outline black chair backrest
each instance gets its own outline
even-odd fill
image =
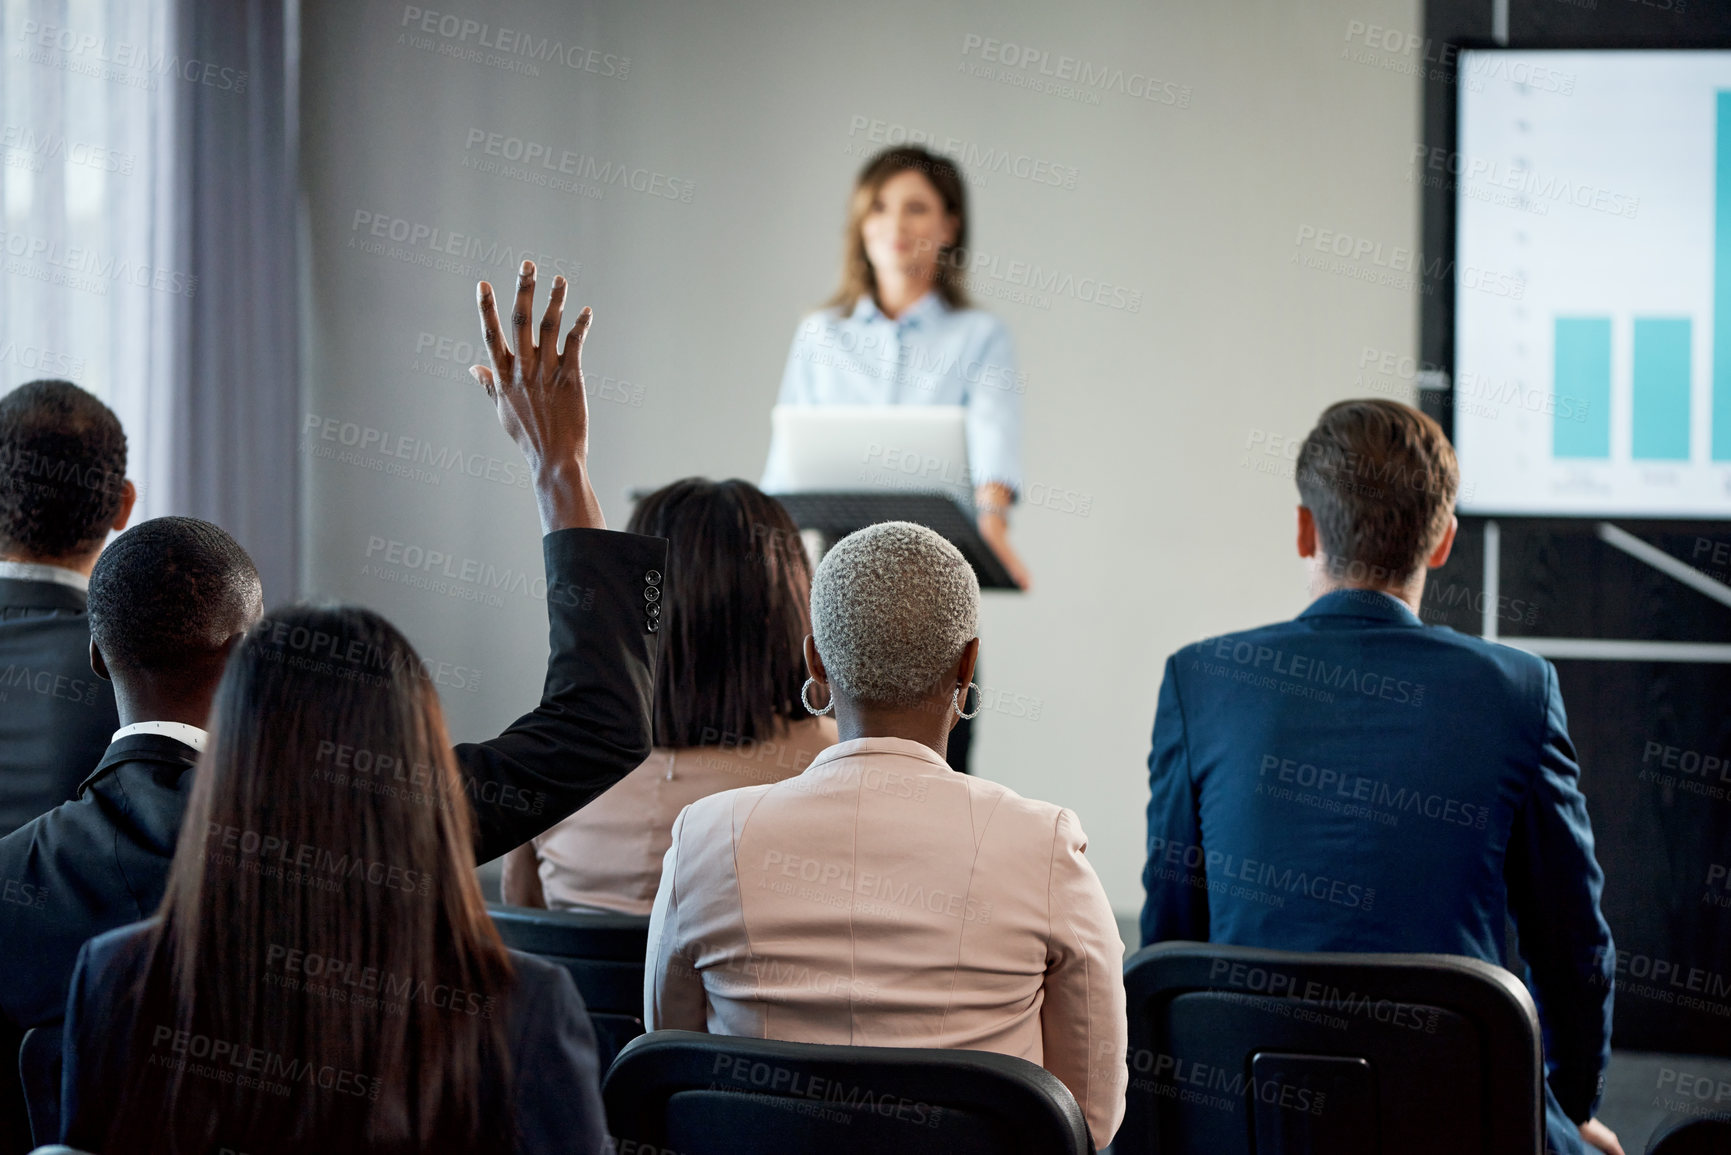
[[[33,1142],[39,1145],[55,1143],[60,1138],[59,1115],[61,1091],[63,1032],[59,1023],[26,1030],[19,1051],[19,1070],[24,1092]]]
[[[1724,1155],[1731,1150],[1731,1113],[1682,1120],[1660,1130],[1652,1136],[1646,1149],[1646,1155]]]
[[[1143,949],[1126,961],[1130,1082],[1125,1120],[1113,1147],[1114,1155],[1300,1155],[1531,1155],[1541,1149],[1544,1134],[1541,1047],[1536,1009],[1525,988],[1509,971],[1458,956],[1290,952],[1171,941]]]
[[[741,1155],[752,1151],[786,1155],[1021,1155],[1089,1155],[1092,1149],[1082,1112],[1065,1085],[1043,1068],[1020,1058],[982,1051],[839,1046],[729,1037],[682,1031],[657,1031],[635,1039],[622,1050],[602,1087],[610,1126],[618,1151],[675,1151],[683,1155]]]
[[[601,1071],[605,1071],[624,1044],[643,1033],[642,1012],[649,918],[635,915],[581,913],[489,904],[490,914],[507,947],[544,958],[567,969],[585,1003],[597,1035]]]

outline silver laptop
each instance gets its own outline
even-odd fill
[[[771,494],[817,491],[882,491],[942,493],[971,508],[972,491],[967,458],[965,409],[960,406],[778,406],[771,411],[772,437],[762,488]]]

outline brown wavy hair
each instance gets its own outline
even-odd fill
[[[514,978],[508,955],[488,915],[475,875],[470,813],[436,693],[409,641],[380,615],[361,608],[292,606],[263,620],[237,645],[215,695],[209,746],[200,759],[140,987],[125,1076],[105,1151],[109,1155],[202,1155],[221,1146],[249,1152],[508,1153],[513,1149],[504,1007]],[[287,1093],[212,1078],[172,1059],[161,1040],[201,1037],[260,1061],[257,1077]],[[352,982],[330,977],[323,985],[290,978],[289,950],[336,964]]]
[[[968,222],[965,186],[956,163],[917,146],[899,146],[880,152],[867,161],[856,178],[845,225],[841,284],[825,305],[848,313],[864,295],[876,298],[876,278],[865,249],[862,224],[884,184],[904,171],[917,171],[926,177],[938,194],[947,212],[958,220],[955,242],[939,250],[934,290],[951,309],[966,308],[969,303],[965,289],[965,274]]]

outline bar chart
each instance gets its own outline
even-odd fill
[[[1632,455],[1637,460],[1688,460],[1690,441],[1690,391],[1691,321],[1686,318],[1635,318],[1633,325],[1633,355],[1632,398],[1633,410]]]
[[[1688,461],[1690,445],[1690,394],[1692,321],[1688,318],[1636,318],[1632,324],[1631,427],[1631,458],[1638,461]],[[1559,459],[1610,459],[1612,318],[1558,317],[1555,323],[1555,393],[1581,399],[1591,415],[1583,422],[1556,415],[1553,427],[1553,455]]]
[[[1609,411],[1611,388],[1611,321],[1607,318],[1557,318],[1555,329],[1556,393],[1583,400],[1591,416],[1585,421],[1573,421],[1556,414],[1553,454],[1560,458],[1608,458],[1610,442]]]
[[[1461,504],[1470,513],[1731,517],[1731,52],[1500,52],[1575,78],[1570,97],[1496,81],[1461,91],[1456,268],[1455,441],[1471,496]],[[1514,282],[1520,294],[1483,293],[1474,286]],[[1508,66],[1483,75],[1519,74]]]

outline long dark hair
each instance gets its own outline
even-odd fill
[[[918,146],[901,146],[884,150],[867,160],[857,175],[845,226],[841,283],[827,304],[848,313],[863,296],[876,296],[876,277],[865,248],[861,226],[882,186],[903,171],[917,171],[925,176],[939,195],[946,212],[958,219],[955,243],[938,250],[934,290],[951,309],[965,308],[969,303],[965,288],[964,268],[968,237],[968,215],[964,182],[956,163]]]
[[[627,530],[669,539],[661,645],[655,678],[654,739],[657,746],[683,748],[772,739],[790,718],[805,715],[797,699],[805,677],[802,646],[809,629],[810,566],[794,522],[782,505],[746,481],[687,478],[664,487],[638,501]]]
[[[201,756],[140,991],[127,1071],[106,1154],[201,1155],[222,1146],[250,1152],[464,1153],[512,1151],[503,1006],[513,974],[475,879],[469,812],[436,693],[410,643],[382,617],[365,609],[293,606],[264,619],[238,644],[215,694],[210,744]]]

